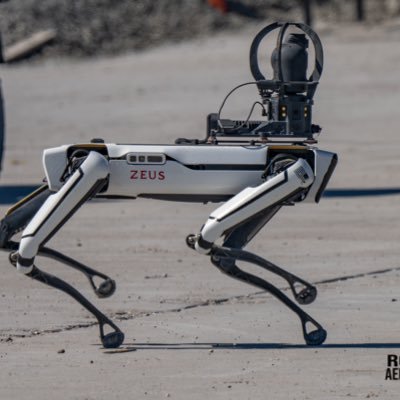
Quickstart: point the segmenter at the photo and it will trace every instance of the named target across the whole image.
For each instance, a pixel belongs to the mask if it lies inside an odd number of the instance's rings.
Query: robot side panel
[[[240,164],[257,165],[266,163],[267,151],[267,146],[231,146],[219,144],[218,146],[214,145],[124,145],[108,144],[107,148],[110,159],[120,159],[133,152],[142,153],[160,153],[185,165],[206,164]]]
[[[261,177],[266,164],[268,147],[218,146],[134,145],[117,145],[107,144],[107,149],[110,167],[110,181],[106,192],[101,194],[112,196],[123,196],[134,197],[142,195],[174,195],[176,200],[185,201],[185,196],[202,196],[207,201],[212,201],[212,196],[231,196],[235,195],[245,188],[259,185],[262,181]],[[68,163],[68,158],[71,148],[75,149],[81,145],[67,145],[45,150],[43,160],[46,177],[50,190],[55,191],[59,190],[64,183],[61,178]],[[337,160],[336,154],[313,148],[315,163],[314,164],[315,179],[304,201],[309,202],[318,202],[327,183],[335,167]],[[128,154],[159,154],[161,162],[157,164],[136,162],[130,164]],[[86,150],[87,145],[82,145]]]
[[[151,195],[176,195],[176,200],[184,201],[186,195],[193,195],[204,196],[205,201],[212,201],[212,196],[218,195],[225,196],[232,196],[239,192],[246,187],[258,185],[262,182],[262,169],[252,170],[233,170],[228,167],[225,169],[193,169],[183,165],[175,161],[168,161],[162,165],[129,165],[125,161],[117,160],[110,160],[110,176],[108,190],[102,195],[115,196],[123,196],[134,197],[142,195],[146,196]],[[178,195],[182,195],[181,200]]]

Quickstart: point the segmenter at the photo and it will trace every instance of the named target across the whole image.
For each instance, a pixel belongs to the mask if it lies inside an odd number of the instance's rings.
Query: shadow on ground
[[[397,195],[400,194],[400,187],[391,187],[389,188],[381,188],[351,189],[327,189],[324,193],[323,197],[328,198],[339,198],[356,197],[379,196]],[[38,188],[40,185],[0,185],[0,205],[10,205],[17,202]]]
[[[321,350],[330,349],[400,349],[400,343],[338,343],[326,344],[318,346],[311,346],[304,344],[270,343],[128,343],[117,349],[109,350],[105,349],[104,353],[109,354],[115,354],[127,352],[132,352],[142,350],[204,350],[208,351],[213,350],[227,350],[264,350],[287,349],[315,349],[317,348]]]
[[[11,205],[17,202],[35,190],[40,186],[38,185],[0,185],[0,205]]]

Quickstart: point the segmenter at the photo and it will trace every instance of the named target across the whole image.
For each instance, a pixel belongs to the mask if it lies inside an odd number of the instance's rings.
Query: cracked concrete
[[[143,200],[114,202],[94,201],[82,208],[49,244],[53,247],[110,275],[117,283],[117,291],[110,299],[96,299],[82,275],[46,259],[40,260],[40,267],[71,282],[107,314],[113,316],[127,336],[125,346],[119,350],[102,350],[94,318],[67,296],[17,274],[8,262],[6,253],[0,253],[1,283],[0,399],[118,399],[122,398],[225,399],[320,399],[365,398],[398,399],[397,382],[384,381],[388,353],[400,354],[399,286],[400,282],[398,196],[323,199],[319,205],[300,205],[283,209],[250,245],[249,249],[311,282],[318,282],[319,295],[314,303],[304,308],[329,331],[324,347],[305,347],[298,318],[270,296],[220,274],[207,259],[185,247],[185,236],[199,229],[215,205],[200,206]],[[205,114],[216,109],[228,89],[249,78],[247,59],[249,44],[258,27],[250,30],[119,57],[80,62],[57,60],[42,64],[0,67],[7,103],[8,137],[1,184],[37,184],[42,177],[41,154],[43,148],[102,136],[110,142],[172,142],[177,137],[204,137]],[[326,67],[316,100],[315,121],[324,127],[319,147],[339,152],[340,163],[330,186],[334,188],[399,187],[399,112],[397,26],[371,29],[348,27],[321,31],[326,53]],[[232,114],[244,115],[255,92],[246,90],[229,104]],[[275,285],[284,286],[283,280],[263,272]],[[246,266],[250,272],[262,272],[257,267]]]
[[[255,304],[260,298],[273,297],[264,291],[259,291],[243,295],[234,295],[229,297],[208,299],[198,303],[189,304],[178,308],[173,308],[160,310],[144,311],[116,311],[108,316],[114,321],[126,321],[160,314],[177,313],[201,307],[221,305],[232,302],[244,304]],[[10,342],[14,338],[30,338],[34,336],[51,334],[78,329],[89,328],[98,325],[96,321],[71,325],[67,325],[61,328],[40,330],[21,330],[20,333],[8,334],[6,329],[0,330],[0,342]],[[318,288],[322,285],[327,285],[350,280],[370,277],[375,278],[379,275],[400,271],[400,267],[395,268],[389,268],[351,275],[341,276],[310,283]],[[281,287],[280,289],[285,292],[290,291],[290,287]],[[166,276],[156,275],[151,278],[162,278]],[[122,352],[127,349],[120,349],[111,352]],[[391,301],[399,301],[396,298]]]

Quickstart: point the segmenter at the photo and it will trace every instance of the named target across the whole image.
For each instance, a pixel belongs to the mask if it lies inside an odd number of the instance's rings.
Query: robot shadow
[[[117,349],[105,349],[104,354],[115,354],[145,350],[173,350],[177,351],[182,350],[201,350],[205,351],[232,350],[289,350],[294,349],[313,350],[318,349],[322,351],[328,349],[400,349],[400,343],[330,343],[317,346],[311,346],[304,344],[274,343],[127,343]]]
[[[323,197],[328,198],[341,198],[379,196],[383,196],[396,195],[400,194],[400,187],[390,187],[386,188],[371,188],[359,189],[355,188],[351,189],[343,188],[328,189],[324,192]],[[32,192],[38,189],[39,185],[0,185],[0,205],[9,205],[17,202]]]
[[[14,204],[22,199],[31,193],[39,188],[39,185],[0,185],[0,205],[7,205]]]
[[[400,188],[396,187],[390,187],[388,188],[376,188],[354,189],[343,189],[339,188],[335,189],[328,189],[324,192],[323,197],[328,198],[351,197],[357,197],[380,196],[384,196],[400,194]]]

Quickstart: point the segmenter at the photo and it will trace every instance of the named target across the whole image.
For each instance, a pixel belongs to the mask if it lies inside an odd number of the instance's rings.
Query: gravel
[[[3,44],[8,45],[24,38],[36,31],[51,28],[57,29],[57,40],[43,51],[45,55],[64,55],[77,57],[119,53],[127,51],[144,49],[165,42],[174,42],[198,36],[207,35],[223,30],[236,30],[250,23],[254,23],[254,18],[266,20],[287,19],[301,19],[300,0],[228,0],[235,11],[224,14],[210,7],[205,0],[111,0],[10,0],[5,2],[0,0],[0,30],[3,34]],[[314,0],[316,7],[314,11],[316,18],[331,21],[354,19],[355,1],[335,0]],[[375,20],[400,15],[400,0],[365,0],[368,19]]]
[[[128,0],[66,0],[12,0],[0,5],[0,27],[5,45],[11,44],[38,30],[53,28],[57,29],[58,37],[54,44],[45,50],[47,54],[60,54],[76,56],[90,56],[104,53],[109,54],[132,50],[139,50],[165,42],[173,42],[226,29],[236,29],[248,23],[252,18],[236,13],[224,14],[208,6],[205,0],[140,0],[134,1]],[[274,17],[282,16],[295,1],[271,1],[253,0],[248,2],[258,12],[258,16],[264,18],[267,10]],[[260,7],[261,3],[269,3],[271,7]]]

